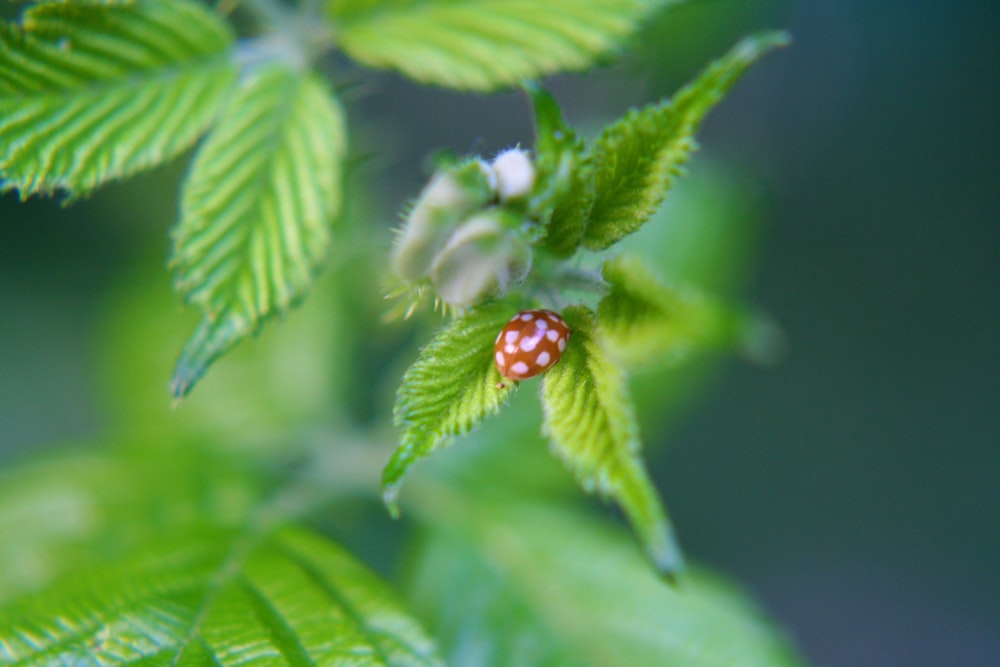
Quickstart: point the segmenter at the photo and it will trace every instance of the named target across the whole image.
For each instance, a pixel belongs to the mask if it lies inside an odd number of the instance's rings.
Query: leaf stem
[[[333,32],[329,24],[321,14],[319,3],[304,1],[299,9],[294,9],[277,0],[244,0],[245,7],[258,23],[269,29],[268,33],[244,43],[241,53],[246,58],[246,53],[276,56],[299,67],[307,67],[310,63],[333,46]]]

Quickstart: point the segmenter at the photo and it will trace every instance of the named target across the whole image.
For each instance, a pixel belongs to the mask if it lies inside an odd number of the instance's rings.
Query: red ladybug
[[[558,362],[568,342],[571,332],[563,319],[553,311],[540,309],[523,311],[514,316],[502,330],[495,341],[494,352],[495,361],[501,375],[512,380],[522,380],[541,374]]]

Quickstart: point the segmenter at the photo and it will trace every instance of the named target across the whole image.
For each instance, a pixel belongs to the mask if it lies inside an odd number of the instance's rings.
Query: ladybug
[[[541,374],[558,362],[568,342],[571,332],[565,321],[556,312],[540,309],[521,311],[509,321],[497,337],[494,346],[494,356],[497,367],[501,375],[512,380],[522,380]]]

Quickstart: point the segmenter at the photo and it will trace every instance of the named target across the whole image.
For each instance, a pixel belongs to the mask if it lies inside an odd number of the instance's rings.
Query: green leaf
[[[59,190],[82,196],[101,184],[163,163],[190,147],[211,122],[231,91],[237,71],[228,54],[234,38],[226,22],[199,3],[177,0],[170,2],[139,1],[127,5],[93,2],[46,2],[27,8],[20,23],[0,23],[0,189],[18,189],[22,197]]]
[[[557,102],[549,92],[535,86],[527,86],[534,108],[536,138],[535,149],[542,187],[542,193],[532,208],[541,209],[542,217],[548,220],[541,245],[553,255],[562,258],[572,255],[580,245],[587,222],[587,217],[594,194],[589,163],[584,154],[584,143],[565,122]]]
[[[369,66],[395,69],[420,82],[466,90],[491,91],[561,71],[586,69],[601,58],[619,49],[640,23],[654,11],[671,3],[665,0],[461,0],[329,0],[328,10],[337,27],[338,43],[348,55]]]
[[[472,667],[514,667],[524,665],[591,667],[654,665],[661,667],[800,667],[804,664],[786,637],[743,592],[723,578],[698,567],[689,567],[679,587],[667,586],[647,569],[619,529],[574,512],[513,497],[472,494],[462,499],[441,498],[429,536],[422,540],[415,562],[410,563],[408,593],[413,607],[429,625],[449,663]]]
[[[214,360],[262,325],[263,321],[288,309],[305,295],[330,247],[331,224],[341,205],[340,173],[346,133],[341,108],[318,75],[275,66],[247,73],[196,158],[183,191],[181,220],[175,230],[172,263],[176,271],[176,288],[203,311],[203,322],[181,354],[170,386],[176,398],[186,394]]]
[[[488,416],[496,413],[517,387],[517,382],[504,379],[496,368],[493,353],[495,340],[516,309],[507,302],[499,301],[473,309],[441,330],[406,373],[398,391],[393,420],[402,430],[400,444],[383,471],[383,494],[391,512],[396,513],[395,503],[402,480],[410,466],[448,444],[453,437],[469,432]]]
[[[71,450],[55,450],[47,458],[5,468],[0,474],[0,533],[12,537],[0,541],[0,605],[25,592],[44,587],[57,577],[120,553],[122,549],[173,528],[177,522],[195,520],[228,530],[243,524],[264,492],[264,485],[247,473],[244,456],[236,460],[202,453],[175,439],[173,448],[159,452],[143,451],[134,457],[96,452],[76,444]]]
[[[691,289],[673,289],[663,284],[644,263],[634,257],[621,256],[604,263],[603,274],[611,289],[601,301],[598,308],[599,330],[604,346],[615,359],[631,367],[648,368],[660,362],[679,363],[696,351],[736,347],[750,330],[750,319]]]
[[[771,50],[788,43],[787,35],[779,32],[768,32],[744,39],[727,54],[711,65],[691,84],[678,93],[673,100],[632,111],[604,131],[591,148],[596,194],[583,242],[591,250],[605,249],[640,228],[656,210],[696,146],[694,134],[706,115],[750,66]]]
[[[620,368],[608,358],[596,339],[596,328],[593,314],[584,307],[573,307],[562,313],[572,331],[572,337],[559,362],[545,374],[542,391],[544,418],[543,430],[549,438],[555,452],[573,472],[584,489],[615,500],[631,522],[650,559],[663,574],[671,576],[682,567],[682,558],[664,509],[641,458],[637,422],[627,388],[626,379]]]
[[[155,538],[136,546],[125,558],[59,580],[43,593],[27,597],[0,612],[0,665],[54,664],[151,665],[238,665],[250,663],[296,665],[336,664],[414,667],[440,664],[430,640],[394,599],[387,587],[341,548],[307,531],[287,528],[266,536],[213,529]]]

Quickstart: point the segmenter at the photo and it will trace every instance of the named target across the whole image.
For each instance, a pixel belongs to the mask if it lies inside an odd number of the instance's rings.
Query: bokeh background
[[[796,43],[753,70],[708,122],[690,176],[695,183],[721,171],[737,181],[756,248],[744,295],[780,322],[789,342],[782,362],[769,369],[733,362],[704,395],[679,417],[646,425],[657,477],[689,554],[735,575],[754,591],[816,663],[833,667],[995,666],[1000,660],[1000,164],[1000,5],[993,0],[909,3],[711,0],[673,7],[649,27],[627,63],[584,76],[562,77],[550,82],[573,124],[592,129],[634,105],[668,94],[742,34],[763,26],[789,28]],[[104,359],[116,342],[107,314],[122,285],[164,262],[182,162],[102,192],[65,210],[53,202],[0,197],[0,466],[61,442],[100,436],[109,412],[102,395]],[[359,143],[366,153],[354,176],[378,194],[368,206],[373,224],[391,225],[398,205],[416,192],[427,173],[420,168],[435,148],[487,152],[532,139],[527,105],[519,94],[480,98],[418,88],[394,77],[340,69]]]

